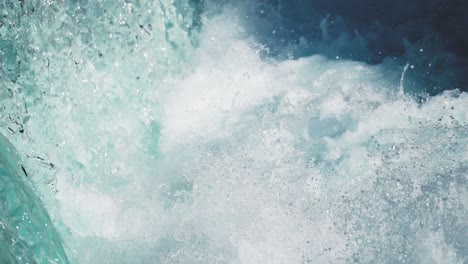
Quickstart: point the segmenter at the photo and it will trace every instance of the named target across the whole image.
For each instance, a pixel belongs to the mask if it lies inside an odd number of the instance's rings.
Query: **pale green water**
[[[39,199],[31,188],[28,177],[21,167],[21,160],[13,146],[2,136],[0,136],[0,250],[0,263],[68,263],[68,260],[63,249],[61,240],[54,228],[47,213]]]

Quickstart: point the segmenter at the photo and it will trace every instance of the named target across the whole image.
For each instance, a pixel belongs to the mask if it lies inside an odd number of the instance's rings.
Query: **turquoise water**
[[[68,260],[63,249],[61,240],[54,228],[45,209],[31,187],[27,178],[29,176],[22,166],[21,160],[13,146],[2,136],[0,136],[0,196],[1,200],[0,207],[0,263],[68,263]]]
[[[416,81],[412,61],[397,60],[375,65],[317,54],[298,57],[287,55],[290,49],[304,49],[313,44],[303,38],[291,43],[282,55],[272,55],[268,46],[255,36],[246,4],[210,1],[94,1],[1,1],[0,46],[1,132],[17,149],[19,156],[2,151],[5,185],[0,194],[4,205],[13,204],[25,209],[2,211],[0,216],[5,228],[1,236],[0,261],[16,263],[49,263],[57,257],[60,262],[81,263],[464,263],[468,260],[467,247],[468,95],[454,87],[432,96],[414,93],[423,82]],[[28,214],[18,232],[14,223],[23,212]],[[13,237],[22,243],[10,243],[8,238]],[[28,176],[18,166],[20,161]]]

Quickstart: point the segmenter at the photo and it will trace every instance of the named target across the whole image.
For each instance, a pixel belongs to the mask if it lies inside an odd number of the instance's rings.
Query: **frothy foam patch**
[[[235,12],[226,11],[221,15],[205,19],[197,49],[185,53],[165,46],[172,55],[164,56],[157,43],[165,40],[148,38],[138,53],[101,38],[102,45],[115,44],[115,56],[105,61],[96,60],[75,69],[74,62],[65,61],[55,66],[55,71],[71,63],[61,78],[47,79],[39,88],[55,90],[31,106],[26,138],[14,138],[21,152],[30,153],[32,144],[35,157],[28,159],[28,167],[47,176],[34,178],[61,230],[71,258],[78,263],[96,262],[189,263],[291,263],[394,262],[398,261],[419,262],[432,251],[431,262],[444,257],[459,263],[466,261],[465,241],[462,235],[465,225],[463,196],[466,190],[468,98],[466,94],[453,91],[429,98],[422,105],[407,95],[397,95],[400,78],[394,78],[394,70],[346,60],[330,60],[320,55],[294,60],[280,61],[261,57],[262,48],[244,33]],[[154,23],[157,37],[165,32]],[[72,46],[73,52],[83,46],[79,43]],[[139,38],[149,35],[142,29]],[[181,38],[175,43],[186,41],[182,31]],[[423,244],[429,236],[434,241]]]

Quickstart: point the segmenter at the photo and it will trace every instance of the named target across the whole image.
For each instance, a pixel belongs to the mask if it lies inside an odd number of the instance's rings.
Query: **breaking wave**
[[[352,14],[303,13],[300,8],[311,8],[297,0],[281,6],[281,1],[139,1],[4,1],[0,3],[0,75],[1,131],[20,153],[22,171],[3,173],[2,177],[12,177],[16,189],[34,185],[37,196],[5,196],[5,189],[0,185],[0,197],[7,203],[27,200],[47,209],[35,223],[34,230],[42,230],[42,222],[50,218],[56,230],[43,231],[55,237],[48,242],[66,250],[57,263],[118,263],[465,263],[468,259],[467,242],[468,97],[463,76],[452,69],[466,69],[462,52],[456,46],[419,46],[426,35],[412,39],[397,32],[402,42],[386,45],[378,54],[378,44],[396,36],[377,35]],[[6,223],[26,223],[10,211],[1,210],[0,225],[10,230],[1,234],[0,252],[11,252],[9,261],[23,263],[20,256],[28,256],[31,263],[49,263],[29,246],[14,248],[5,235],[19,236],[27,244],[33,237]],[[382,20],[380,31],[390,28],[393,20]],[[454,59],[445,68],[441,63],[444,54]],[[416,57],[425,51],[439,57],[435,62],[428,56]],[[421,69],[431,63],[438,65],[436,70]],[[400,43],[404,47],[400,55],[393,52]]]

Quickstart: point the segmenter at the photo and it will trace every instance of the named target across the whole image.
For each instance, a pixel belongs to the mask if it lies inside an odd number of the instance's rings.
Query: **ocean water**
[[[0,1],[0,132],[5,136],[0,147],[0,207],[0,260],[6,263],[318,263],[466,263],[468,259],[468,108],[466,51],[461,46],[467,38],[458,31],[450,31],[451,26],[467,26],[455,15],[435,30],[431,25],[441,17],[392,11],[380,20],[376,17],[364,19],[366,12],[391,8],[384,4],[350,13],[324,4],[323,9],[305,1],[190,1],[186,0],[132,1],[111,0],[89,1],[6,1]],[[446,9],[435,6],[446,17],[457,4],[449,1]],[[410,22],[394,26],[400,15]],[[368,1],[356,1],[366,7]]]

